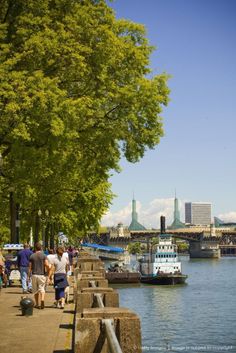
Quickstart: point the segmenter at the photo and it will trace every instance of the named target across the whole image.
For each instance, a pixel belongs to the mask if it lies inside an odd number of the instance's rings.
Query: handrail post
[[[100,308],[104,308],[104,304],[102,299],[102,295],[99,293],[95,293],[94,296],[96,297],[99,309]]]
[[[91,286],[91,287],[96,288],[97,287],[95,281],[89,281],[89,282]]]
[[[115,333],[114,326],[114,321],[110,319],[105,319],[101,321],[105,328],[105,331],[109,347],[111,353],[122,353],[122,351],[119,342]]]

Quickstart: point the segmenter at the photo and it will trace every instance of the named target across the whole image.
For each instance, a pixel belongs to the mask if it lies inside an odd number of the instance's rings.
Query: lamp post
[[[49,224],[48,220],[49,214],[49,212],[46,208],[45,213],[45,222],[47,223],[45,228],[43,229],[45,229],[44,246],[46,248],[48,248],[49,228]]]
[[[15,221],[16,233],[16,243],[19,243],[20,241],[20,204],[18,203],[16,203],[16,217]]]

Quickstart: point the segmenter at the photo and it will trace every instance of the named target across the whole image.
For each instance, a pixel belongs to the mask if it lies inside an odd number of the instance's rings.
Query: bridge
[[[225,232],[222,232],[222,236],[219,243],[219,246],[221,250],[221,255],[224,256],[236,256],[236,231],[229,231]]]
[[[181,239],[189,242],[190,246],[190,257],[210,257],[231,256],[236,256],[236,231],[232,230],[222,231],[221,234],[214,235],[210,235],[210,231],[208,228],[208,233],[205,231],[194,231],[190,228],[186,229],[180,230],[167,230],[167,233],[172,235],[175,239]],[[132,231],[127,235],[122,237],[120,236],[112,236],[108,233],[100,234],[102,235],[93,234],[91,238],[94,242],[106,245],[108,244],[113,245],[125,247],[131,242],[136,241],[147,241],[160,235],[160,230],[144,230],[142,231]]]

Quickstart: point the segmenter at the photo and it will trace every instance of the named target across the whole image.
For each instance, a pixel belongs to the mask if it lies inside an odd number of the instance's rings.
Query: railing
[[[111,353],[122,353],[122,351],[118,340],[115,333],[114,326],[114,320],[109,319],[106,319],[102,320],[103,325],[104,323],[105,331],[106,335]]]
[[[122,351],[118,340],[114,329],[114,320],[108,319],[103,319],[102,322],[105,328],[105,331],[109,346],[111,353],[122,353]],[[104,304],[102,299],[102,295],[99,293],[95,293],[94,296],[96,297],[98,305],[99,306],[97,307],[104,308]],[[89,282],[91,286],[91,287],[95,288],[97,287],[95,281],[91,281]]]

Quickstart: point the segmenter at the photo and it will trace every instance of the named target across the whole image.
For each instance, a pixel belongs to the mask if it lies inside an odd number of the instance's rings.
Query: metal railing
[[[114,329],[114,320],[110,319],[103,319],[102,322],[104,326],[106,335],[108,342],[109,348],[111,353],[122,353],[122,351],[118,340]]]
[[[111,353],[122,353],[122,351],[118,340],[115,331],[114,324],[114,320],[112,319],[103,319],[102,322],[108,343],[109,349]],[[95,293],[94,295],[96,298],[98,305],[99,308],[104,308],[103,297],[101,293]],[[89,281],[91,287],[96,288],[97,288],[95,281]]]

